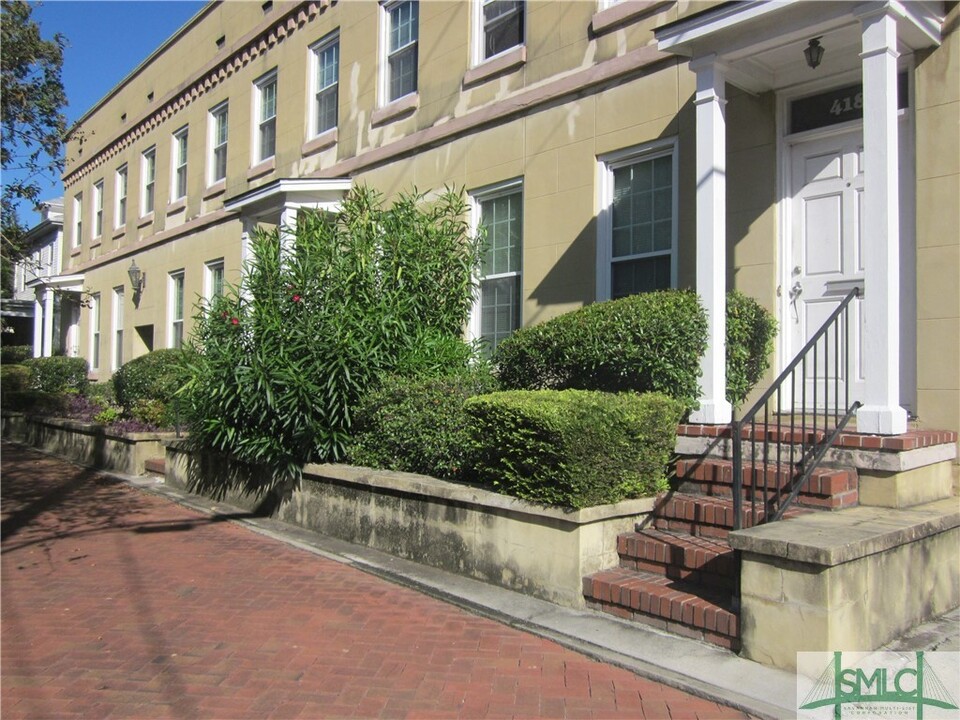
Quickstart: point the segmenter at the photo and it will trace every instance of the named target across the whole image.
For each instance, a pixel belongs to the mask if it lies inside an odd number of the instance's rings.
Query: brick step
[[[165,457],[154,457],[145,459],[144,464],[145,473],[150,474],[165,476]]]
[[[855,469],[817,468],[805,483],[797,498],[798,504],[827,509],[836,509],[853,506],[858,503],[858,475]],[[677,461],[676,470],[679,490],[686,493],[697,493],[710,496],[732,497],[733,489],[733,461],[713,458],[686,458]],[[742,472],[744,497],[762,499],[765,491],[769,500],[775,500],[787,494],[787,489],[792,481],[792,471],[787,468],[778,469],[773,466],[757,466],[746,462]]]
[[[648,528],[637,532],[623,533],[618,538],[618,550],[621,568],[644,571],[691,583],[730,590],[735,588],[738,570],[734,552],[725,541],[668,532]]]
[[[739,650],[739,617],[733,610],[729,593],[711,591],[651,573],[620,568],[613,568],[585,577],[583,581],[583,591],[588,607],[615,615],[621,618],[640,622],[688,637],[712,643],[733,650]]]
[[[654,525],[656,529],[684,533],[698,537],[726,538],[734,526],[733,499],[673,492],[660,498],[654,512]],[[744,502],[744,527],[751,527],[762,522],[767,513],[758,505],[755,511],[748,502]],[[805,508],[791,507],[783,517],[793,517],[813,511]]]

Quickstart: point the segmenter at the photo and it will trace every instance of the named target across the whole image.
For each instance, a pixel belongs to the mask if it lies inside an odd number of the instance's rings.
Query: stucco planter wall
[[[174,434],[150,432],[121,434],[110,432],[103,425],[74,420],[26,415],[22,413],[5,411],[2,415],[2,434],[4,438],[24,443],[72,461],[101,469],[133,475],[143,474],[145,460],[151,457],[162,456],[164,452],[163,441],[171,438]]]
[[[652,497],[570,512],[532,504],[484,490],[414,474],[374,470],[343,465],[306,465],[302,486],[278,503],[258,492],[239,488],[250,479],[240,467],[228,468],[222,460],[198,459],[179,443],[167,443],[166,481],[169,485],[221,499],[249,510],[258,510],[292,524],[421,563],[485,581],[569,607],[583,608],[582,577],[617,564],[616,535],[631,530],[653,507]],[[215,468],[233,489],[217,489],[207,481]]]

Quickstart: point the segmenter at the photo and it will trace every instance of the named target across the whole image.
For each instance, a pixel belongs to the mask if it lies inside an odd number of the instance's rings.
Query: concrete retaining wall
[[[48,417],[30,416],[23,413],[3,412],[2,417],[2,434],[4,438],[24,443],[66,459],[96,468],[134,475],[144,474],[144,461],[151,457],[162,456],[164,452],[163,441],[171,438],[173,433],[137,433],[119,434],[109,432],[100,424]]]
[[[178,443],[167,443],[166,481],[169,485],[209,496],[330,536],[381,550],[390,554],[488,582],[569,607],[583,608],[582,577],[617,564],[617,538],[652,510],[653,497],[570,512],[532,504],[484,490],[414,474],[374,470],[342,465],[306,465],[302,486],[281,498],[259,491],[244,470],[210,458],[197,459]],[[216,484],[210,482],[211,476],[220,476]]]

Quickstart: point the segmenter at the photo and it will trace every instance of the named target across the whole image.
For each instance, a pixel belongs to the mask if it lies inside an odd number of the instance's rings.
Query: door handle
[[[792,302],[796,300],[802,293],[803,288],[799,280],[795,281],[789,292],[789,297]]]

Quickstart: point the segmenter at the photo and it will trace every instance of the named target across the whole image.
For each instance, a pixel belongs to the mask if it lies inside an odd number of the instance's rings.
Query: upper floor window
[[[102,179],[94,184],[93,189],[93,237],[97,238],[101,237],[103,228],[103,196],[104,184]]]
[[[331,37],[324,39],[313,48],[313,65],[315,98],[312,110],[312,135],[315,136],[337,127],[338,119],[339,50],[339,36],[337,32]]]
[[[401,0],[403,1],[384,4],[386,39],[385,47],[386,51],[384,74],[386,85],[384,94],[385,102],[390,102],[417,91],[418,63],[418,45],[419,3],[415,0]]]
[[[228,128],[228,104],[224,102],[211,110],[209,119],[210,137],[209,181],[210,185],[226,178],[227,152]]]
[[[156,149],[154,145],[142,154],[141,165],[141,215],[147,215],[154,212],[156,169]]]
[[[255,82],[256,117],[255,130],[255,158],[258,163],[274,157],[276,148],[277,83],[277,74],[275,70]]]
[[[172,166],[173,170],[171,195],[173,200],[178,200],[185,197],[187,193],[187,171],[188,149],[188,128],[185,127],[174,133],[172,148]]]
[[[523,195],[521,182],[512,182],[476,193],[473,198],[478,224],[485,233],[485,251],[482,258],[478,297],[474,310],[472,325],[474,335],[482,340],[486,352],[492,352],[498,343],[519,328],[521,323],[521,274],[523,219]]]
[[[115,215],[115,226],[120,227],[124,226],[126,222],[127,206],[128,168],[126,164],[120,167],[116,172],[115,185],[115,196],[116,200]]]
[[[209,302],[223,295],[224,281],[224,261],[220,259],[206,263],[205,268],[204,296]]]
[[[480,44],[482,51],[479,61],[485,60],[524,43],[525,21],[525,0],[482,0],[478,25],[481,32]]]
[[[175,349],[179,349],[183,346],[184,301],[184,274],[183,270],[169,274],[169,314],[170,320],[168,346]]]
[[[74,216],[73,231],[72,246],[75,248],[80,246],[82,241],[82,221],[83,199],[82,193],[77,193],[74,198],[73,205]]]
[[[124,290],[123,285],[113,288],[113,316],[112,363],[111,370],[115,371],[123,365],[123,345],[124,339],[123,335],[124,321]]]
[[[676,155],[674,142],[668,142],[637,151],[613,154],[601,161],[603,202],[601,227],[600,258],[598,270],[598,288],[600,299],[617,298],[633,294],[668,288],[675,284],[676,268],[675,256],[677,219],[676,183]]]
[[[90,360],[91,370],[99,370],[100,362],[101,315],[101,298],[100,293],[92,293],[90,301]]]

